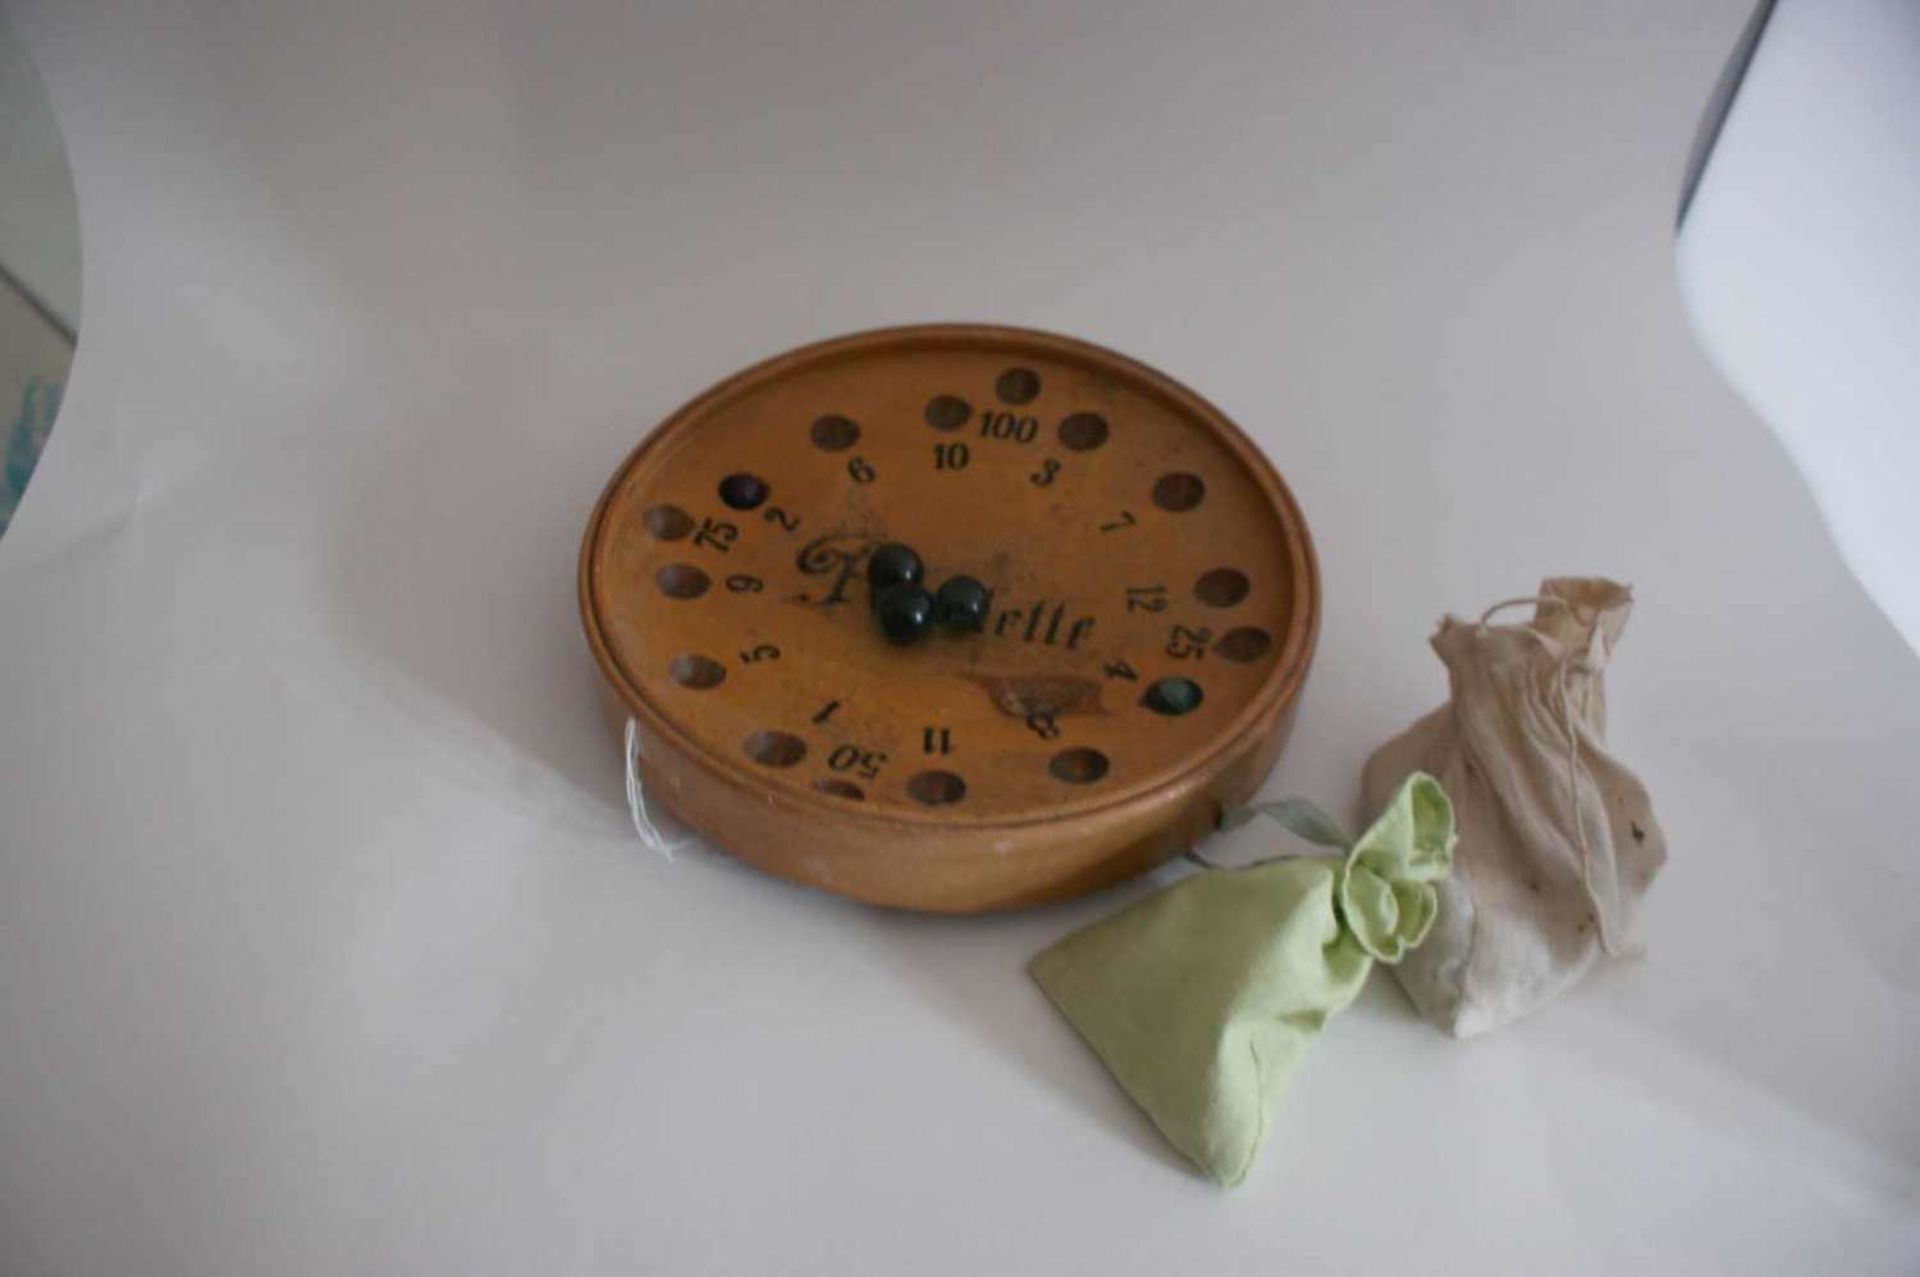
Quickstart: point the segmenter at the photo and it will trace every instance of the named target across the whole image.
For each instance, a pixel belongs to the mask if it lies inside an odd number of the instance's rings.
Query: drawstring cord
[[[1303,840],[1332,848],[1343,855],[1351,848],[1353,840],[1334,819],[1317,806],[1304,799],[1291,798],[1222,810],[1216,822],[1217,829],[1222,832],[1235,829],[1250,822],[1257,816],[1266,816]],[[1201,854],[1196,848],[1189,847],[1183,853],[1185,859],[1203,868],[1216,870],[1226,868]],[[1289,851],[1273,855],[1269,860],[1303,858],[1312,853]]]
[[[1591,841],[1579,805],[1578,771],[1580,759],[1579,727],[1572,703],[1568,675],[1576,654],[1570,648],[1555,665],[1555,687],[1563,730],[1567,739],[1566,789],[1579,851],[1582,883],[1593,906],[1602,948],[1609,956],[1629,955],[1637,951],[1637,946],[1624,945],[1612,934],[1608,912],[1601,904],[1593,885]],[[1576,621],[1581,620],[1579,611],[1571,601],[1553,594],[1511,598],[1492,605],[1481,616],[1477,627],[1483,632],[1497,613],[1520,605],[1557,606],[1572,614]],[[1603,658],[1611,656],[1604,630],[1595,629],[1594,634],[1601,646]],[[1591,698],[1590,682],[1582,699]]]

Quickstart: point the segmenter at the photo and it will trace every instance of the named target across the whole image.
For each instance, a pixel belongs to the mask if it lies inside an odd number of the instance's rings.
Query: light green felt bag
[[[1298,1063],[1327,1020],[1357,996],[1375,960],[1395,962],[1424,938],[1437,910],[1434,883],[1449,874],[1455,829],[1451,805],[1436,780],[1419,773],[1407,778],[1379,817],[1342,858],[1280,858],[1241,868],[1203,871],[1066,938],[1036,957],[1029,968],[1037,982],[1169,1140],[1210,1177],[1228,1186],[1242,1181],[1257,1154],[1270,1117]],[[1290,801],[1235,812],[1230,824],[1263,813],[1312,841],[1343,848],[1347,841],[1333,822],[1306,802]]]

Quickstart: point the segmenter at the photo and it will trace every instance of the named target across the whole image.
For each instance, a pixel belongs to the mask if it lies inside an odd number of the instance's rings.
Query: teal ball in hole
[[[1197,709],[1202,700],[1202,691],[1199,685],[1190,679],[1178,675],[1159,679],[1148,688],[1142,697],[1142,704],[1154,712],[1168,716],[1180,716]]]

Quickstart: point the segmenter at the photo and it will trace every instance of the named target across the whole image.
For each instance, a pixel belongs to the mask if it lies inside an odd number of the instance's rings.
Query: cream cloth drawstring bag
[[[1366,765],[1362,788],[1369,808],[1379,805],[1411,772],[1430,772],[1453,800],[1459,836],[1450,877],[1439,885],[1439,914],[1430,936],[1393,971],[1426,1018],[1458,1038],[1484,1032],[1524,1015],[1572,986],[1601,955],[1621,955],[1640,898],[1665,860],[1665,843],[1644,786],[1605,747],[1604,671],[1633,603],[1628,587],[1593,577],[1544,580],[1538,597],[1497,604],[1476,623],[1446,618],[1430,642],[1450,674],[1451,699],[1376,752]],[[1534,617],[1526,624],[1492,625],[1494,614],[1523,602],[1536,604]]]

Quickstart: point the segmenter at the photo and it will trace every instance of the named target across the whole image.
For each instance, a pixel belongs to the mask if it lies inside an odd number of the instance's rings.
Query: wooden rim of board
[[[636,446],[612,476],[589,519],[580,554],[578,586],[582,620],[597,664],[627,713],[694,763],[715,782],[794,816],[815,813],[838,822],[908,833],[921,827],[964,825],[974,833],[1027,828],[1057,820],[1156,804],[1166,793],[1210,772],[1223,758],[1254,749],[1292,707],[1310,667],[1320,621],[1321,583],[1314,547],[1298,503],[1265,455],[1225,414],[1180,382],[1142,363],[1089,342],[1041,331],[991,324],[935,323],[868,330],[811,344],[774,356],[725,378],[672,414]],[[1294,600],[1269,676],[1208,748],[1105,794],[1066,800],[1032,816],[978,818],[960,810],[854,807],[823,797],[774,792],[708,743],[683,730],[619,660],[600,622],[602,584],[596,572],[609,510],[634,472],[740,397],[801,370],[857,354],[913,346],[973,348],[1006,355],[1037,354],[1093,369],[1173,408],[1187,423],[1212,435],[1234,457],[1265,495],[1287,536]]]

